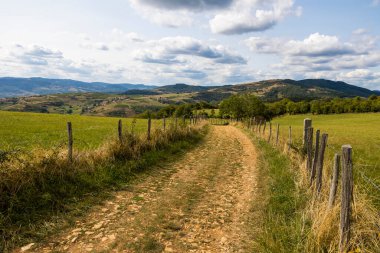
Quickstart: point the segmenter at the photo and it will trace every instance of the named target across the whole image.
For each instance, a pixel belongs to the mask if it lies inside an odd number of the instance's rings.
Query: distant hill
[[[288,79],[281,79],[277,80],[269,80],[219,87],[205,90],[207,91],[199,92],[194,95],[194,99],[203,100],[210,102],[213,101],[219,101],[233,94],[240,93],[253,93],[260,97],[266,101],[275,101],[284,98],[288,98],[295,101],[325,98],[344,97],[368,97],[372,95],[380,95],[380,91],[373,91],[339,81],[333,81],[321,79],[309,79],[297,81]]]
[[[373,91],[345,83],[321,79],[309,79],[297,81],[288,79],[269,80],[239,84],[234,85],[216,86],[197,86],[180,83],[171,85],[161,86],[160,87],[141,84],[132,84],[126,83],[116,84],[112,84],[100,82],[84,82],[67,79],[25,78],[19,78],[5,77],[0,79],[0,97],[17,97],[37,95],[59,94],[66,93],[86,93],[90,92],[105,93],[114,93],[128,95],[140,95],[187,94],[195,101],[201,100],[211,102],[211,101],[218,102],[233,94],[247,92],[256,94],[266,101],[274,101],[284,98],[288,98],[297,101],[297,100],[342,97],[367,97],[373,94],[380,95],[380,91]]]
[[[113,84],[98,82],[84,82],[67,79],[58,79],[36,78],[19,78],[5,77],[0,79],[0,97],[15,97],[35,95],[57,94],[62,93],[74,93],[91,92],[114,93],[120,93],[132,89],[151,89],[157,86],[149,86],[141,84],[130,84],[126,83],[122,84]]]
[[[204,101],[216,104],[234,94],[252,93],[258,96],[263,100],[269,102],[287,98],[294,101],[341,97],[368,97],[372,95],[380,95],[380,91],[374,91],[340,82],[321,79],[309,79],[297,81],[288,79],[270,80],[223,86],[196,86],[184,84],[177,84],[158,87],[154,86],[126,84],[89,83],[71,80],[67,80],[36,78],[0,78],[0,110],[57,113],[68,113],[107,116],[128,117],[148,110],[155,111],[170,104],[175,105],[185,103],[192,103]]]
[[[197,86],[184,84],[178,83],[180,84],[168,85],[156,88],[154,89],[157,91],[163,93],[189,93],[205,91],[206,91],[213,87],[201,86]]]

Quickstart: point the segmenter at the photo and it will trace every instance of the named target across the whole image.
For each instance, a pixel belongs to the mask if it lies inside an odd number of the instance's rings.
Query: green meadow
[[[328,140],[327,155],[325,161],[327,164],[326,168],[330,170],[332,163],[334,154],[341,151],[341,146],[345,144],[350,144],[353,149],[354,171],[355,181],[359,187],[370,193],[369,195],[373,197],[377,206],[380,206],[380,190],[376,186],[380,186],[380,119],[380,113],[368,113],[364,114],[346,114],[324,115],[294,115],[275,118],[271,124],[280,124],[280,135],[283,139],[287,139],[289,126],[292,126],[292,134],[295,141],[300,143],[302,139],[303,121],[306,118],[311,118],[313,122],[314,132],[318,129],[323,133],[328,133]]]
[[[49,114],[14,112],[0,111],[0,149],[11,150],[17,149],[28,150],[35,148],[46,148],[57,147],[61,145],[66,145],[67,139],[67,122],[72,122],[74,141],[74,147],[83,150],[96,148],[110,138],[117,136],[118,118],[73,115]],[[143,119],[136,119],[134,130],[141,133],[147,131],[147,120]],[[133,119],[122,118],[124,130],[131,130]],[[158,121],[152,121],[152,129],[162,127],[162,122]]]

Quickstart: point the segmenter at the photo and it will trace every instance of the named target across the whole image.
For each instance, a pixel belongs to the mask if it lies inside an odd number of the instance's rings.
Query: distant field
[[[117,135],[117,126],[119,118],[70,115],[48,114],[13,112],[0,111],[0,149],[17,149],[19,148],[29,150],[35,147],[42,147],[44,148],[55,147],[66,143],[67,137],[66,123],[71,120],[73,127],[74,143],[74,147],[80,149],[89,149],[96,148],[106,140]],[[147,128],[147,120],[137,118],[136,127],[136,132],[144,132]],[[132,119],[123,119],[123,123],[124,127],[130,129],[132,121]],[[153,121],[153,127],[161,127],[161,121]]]
[[[308,118],[312,118],[314,130],[320,129],[322,133],[328,133],[328,140],[327,157],[326,161],[332,161],[334,153],[340,152],[342,144],[350,144],[353,148],[353,153],[355,177],[356,182],[360,182],[364,188],[374,196],[376,205],[380,207],[380,190],[371,184],[368,179],[372,180],[376,184],[380,186],[380,122],[380,113],[370,113],[366,114],[348,114],[326,115],[300,115],[279,117],[273,120],[273,124],[280,123],[280,131],[282,138],[287,138],[288,134],[288,126],[292,126],[294,139],[302,140],[303,119]]]

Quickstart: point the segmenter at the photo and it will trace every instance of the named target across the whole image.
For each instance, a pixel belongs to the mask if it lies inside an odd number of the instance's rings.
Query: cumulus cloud
[[[355,69],[355,70],[348,72],[343,72],[337,73],[336,78],[339,80],[344,80],[347,82],[360,85],[369,89],[375,89],[379,90],[380,78],[380,72],[374,72],[367,69]]]
[[[378,38],[370,35],[364,29],[360,29],[353,32],[349,41],[342,41],[336,36],[325,35],[317,33],[312,34],[304,39],[298,40],[294,40],[283,38],[251,37],[244,41],[251,51],[261,54],[271,54],[280,58],[278,63],[270,65],[271,72],[276,73],[291,73],[291,77],[304,78],[324,78],[334,80],[342,80],[354,84],[371,88],[378,86],[380,82],[379,76],[371,72],[370,68],[376,68],[380,66],[380,51],[378,45]]]
[[[183,26],[190,26],[193,22],[192,16],[189,10],[185,8],[181,8],[177,10],[173,9],[166,8],[158,8],[158,4],[147,4],[146,2],[137,0],[130,0],[131,5],[134,9],[138,11],[138,13],[146,19],[154,23],[164,26],[175,28]],[[171,1],[172,3],[177,2],[175,1]],[[156,1],[151,1],[154,2]]]
[[[298,66],[301,71],[327,71],[347,69],[364,69],[370,67],[380,66],[380,52],[376,47],[376,39],[362,33],[356,35],[356,37],[349,42],[341,42],[338,37],[319,34],[319,32],[311,35],[303,40],[288,40],[281,38],[268,38],[252,37],[244,41],[251,51],[263,54],[273,54],[281,57],[282,62],[274,65],[277,68],[286,68]]]
[[[193,24],[195,14],[201,11],[207,11],[211,30],[215,33],[228,34],[240,34],[266,30],[272,27],[287,16],[294,15],[301,15],[302,9],[294,6],[294,0],[177,0],[130,0],[132,6],[144,17],[155,23],[166,26],[173,27],[188,26]]]
[[[302,11],[301,7],[294,8],[294,0],[269,0],[265,1],[261,0],[240,0],[235,2],[234,6],[230,9],[218,14],[210,21],[210,25],[212,32],[226,34],[240,34],[267,30],[275,25],[281,20],[290,15],[300,15]]]
[[[318,33],[315,33],[310,35],[310,36],[303,40],[288,40],[277,38],[270,38],[252,37],[246,40],[245,42],[250,49],[255,52],[269,54],[289,55],[308,56],[328,56],[347,55],[355,54],[359,53],[355,46],[350,43],[344,43],[339,41],[338,37],[334,36],[323,35]]]
[[[194,56],[211,60],[216,63],[225,64],[246,64],[246,59],[236,53],[230,51],[221,45],[209,45],[199,40],[189,37],[168,37],[158,40],[150,41],[145,45],[149,48],[135,51],[135,58],[141,61],[152,63],[172,64],[183,63],[187,61],[189,57],[193,58]]]
[[[11,53],[11,54],[14,58],[14,60],[19,62],[22,63],[33,65],[47,65],[49,61],[53,60],[62,59],[63,57],[61,52],[57,50],[53,50],[43,47],[35,45],[25,47],[21,45],[15,45],[14,49]]]
[[[101,80],[111,80],[120,79],[125,72],[125,68],[115,65],[100,63],[93,60],[73,60],[66,57],[64,55],[61,51],[38,45],[18,45],[8,46],[7,47],[6,53],[0,53],[0,63],[2,67],[0,70],[0,75],[15,76],[36,76],[62,78],[68,78],[93,81],[93,78],[101,78]]]

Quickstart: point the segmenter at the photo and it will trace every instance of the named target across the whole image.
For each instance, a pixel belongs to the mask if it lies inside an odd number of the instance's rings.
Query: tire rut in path
[[[256,152],[253,145],[246,135],[236,128],[231,126],[213,126],[206,138],[205,142],[185,155],[179,160],[155,171],[155,173],[146,177],[128,190],[117,192],[112,200],[105,202],[103,206],[97,207],[85,218],[76,222],[76,227],[50,239],[48,244],[39,246],[30,251],[42,252],[158,252],[248,252],[252,244],[254,215],[250,210],[255,197],[256,177]]]

